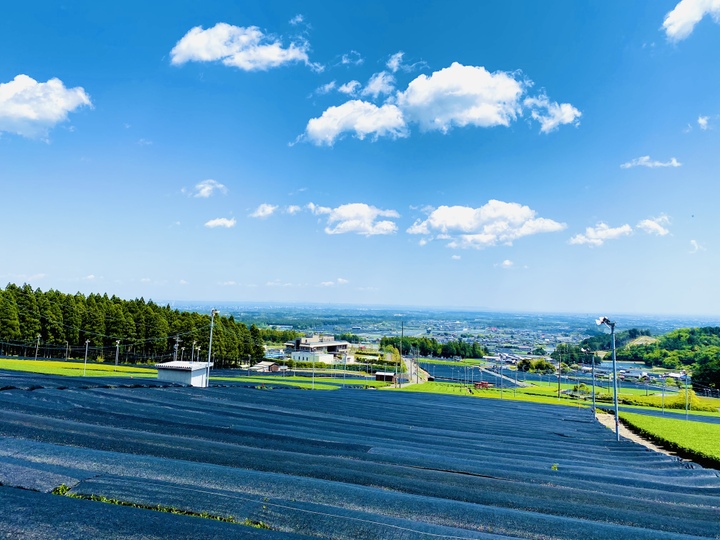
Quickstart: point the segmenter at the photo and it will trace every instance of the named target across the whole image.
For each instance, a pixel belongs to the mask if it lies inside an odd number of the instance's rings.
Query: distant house
[[[334,363],[335,359],[334,355],[329,353],[305,351],[293,351],[291,354],[291,359],[296,362],[306,362],[330,364]]]
[[[279,367],[277,363],[270,361],[262,361],[249,368],[249,371],[259,372],[260,373],[275,372],[279,372]]]

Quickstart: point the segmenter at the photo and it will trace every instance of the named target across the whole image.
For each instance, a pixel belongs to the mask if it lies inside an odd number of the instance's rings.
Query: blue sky
[[[583,3],[570,0],[547,2],[176,2],[171,4],[74,2],[29,2],[6,5],[0,24],[0,280],[67,292],[97,292],[170,301],[306,302],[436,306],[507,310],[718,315],[720,294],[717,212],[720,129],[720,0]]]

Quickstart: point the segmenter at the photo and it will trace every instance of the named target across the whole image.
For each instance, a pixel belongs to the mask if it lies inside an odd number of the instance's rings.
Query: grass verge
[[[619,416],[624,425],[638,434],[705,466],[720,469],[720,425],[675,419],[662,418],[633,413],[621,412]]]
[[[253,527],[253,528],[270,529],[272,528],[263,522],[251,520],[247,518],[243,520],[239,520],[231,516],[224,516],[212,514],[205,512],[195,512],[158,504],[159,505],[147,505],[114,499],[92,494],[88,495],[73,493],[67,485],[63,484],[53,489],[52,494],[78,499],[117,505],[122,506],[142,509],[201,518]]]
[[[83,362],[36,360],[22,360],[0,359],[0,369],[64,376],[83,376],[84,369],[87,377],[134,377],[157,378],[157,369],[121,365],[116,368],[114,364],[100,364],[88,363],[86,370]]]

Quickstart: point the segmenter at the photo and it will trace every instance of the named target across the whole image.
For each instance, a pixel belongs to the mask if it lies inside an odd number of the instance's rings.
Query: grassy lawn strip
[[[82,362],[18,360],[6,359],[0,359],[0,369],[64,376],[82,376],[84,366]],[[157,369],[121,365],[116,368],[114,364],[100,364],[88,363],[86,373],[87,377],[144,377],[157,378]]]
[[[313,387],[312,379],[307,377],[281,377],[273,376],[269,377],[255,376],[239,376],[237,377],[211,377],[211,381],[225,381],[249,383],[260,385],[265,385],[269,387],[276,386],[289,386],[297,388],[309,389]],[[344,385],[376,387],[388,386],[388,383],[371,380],[361,379],[354,379],[348,378],[343,383],[343,379],[331,378],[315,377],[314,389],[319,390],[337,390]]]
[[[205,512],[199,513],[159,504],[154,506],[134,503],[92,494],[88,495],[73,493],[67,485],[62,484],[51,492],[55,495],[65,496],[73,498],[123,506],[168,513],[195,517],[249,526],[254,528],[271,529],[268,525],[262,522],[251,520],[247,518],[241,521],[231,516],[223,516],[211,514]]]
[[[627,427],[643,436],[667,447],[702,464],[708,463],[715,468],[720,468],[720,425],[674,419],[656,417],[633,413],[621,412],[619,417]]]
[[[472,389],[472,392],[467,388],[461,385],[447,383],[433,382],[429,382],[424,384],[409,386],[395,391],[412,392],[421,392],[464,396],[481,398],[500,399],[558,405],[581,407],[589,407],[586,403],[580,402],[566,398],[558,399],[559,398],[544,395],[524,394],[518,390],[513,397],[513,389],[505,389],[502,393],[499,388],[484,389],[480,390]]]
[[[462,366],[472,366],[485,365],[487,362],[482,359],[465,359],[457,361],[451,360],[441,360],[422,358],[418,358],[418,362],[421,363],[439,365]]]

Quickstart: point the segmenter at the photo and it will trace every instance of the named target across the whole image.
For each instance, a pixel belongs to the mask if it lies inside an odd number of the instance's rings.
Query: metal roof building
[[[209,369],[214,364],[211,362],[171,361],[154,365],[158,370],[158,380],[177,383],[195,387],[207,387],[209,380]]]

